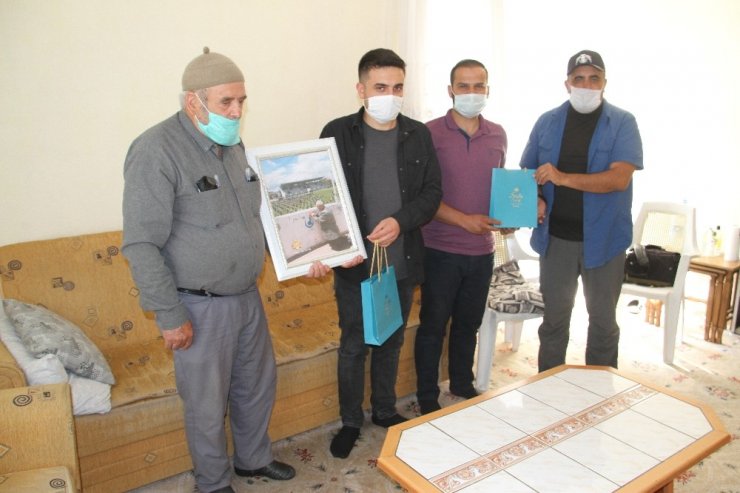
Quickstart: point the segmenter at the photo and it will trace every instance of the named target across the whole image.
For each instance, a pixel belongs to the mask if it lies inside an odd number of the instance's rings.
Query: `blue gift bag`
[[[387,255],[385,248],[381,248],[376,243],[372,259],[370,277],[361,283],[361,291],[365,344],[376,345],[381,345],[397,330],[402,326],[403,322],[394,266],[388,266]],[[378,272],[373,273],[376,267]]]

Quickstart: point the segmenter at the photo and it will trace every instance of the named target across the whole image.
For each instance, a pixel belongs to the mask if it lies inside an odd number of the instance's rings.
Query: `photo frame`
[[[278,280],[281,281],[306,274],[313,262],[318,260],[331,267],[336,267],[359,255],[368,258],[345,180],[334,137],[246,149],[248,164],[259,178],[262,197],[260,215]]]

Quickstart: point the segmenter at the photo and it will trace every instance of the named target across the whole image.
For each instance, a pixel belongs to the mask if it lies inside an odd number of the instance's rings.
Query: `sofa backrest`
[[[121,231],[12,244],[0,247],[0,278],[4,297],[41,305],[78,325],[103,352],[123,338],[130,342],[145,342],[156,338],[159,332],[153,320],[142,311],[138,303],[138,292],[131,278],[127,263],[120,251]]]
[[[62,316],[81,327],[103,352],[119,344],[122,337],[128,342],[147,342],[160,336],[152,314],[144,312],[139,305],[138,291],[131,277],[127,261],[120,251],[122,231],[107,232],[13,244],[0,247],[0,283],[4,297],[41,305]],[[334,299],[331,275],[319,280],[300,278],[278,283],[268,255],[259,284],[267,315],[308,305],[330,302]]]
[[[333,276],[331,272],[322,279],[310,279],[303,276],[279,282],[269,255],[267,254],[263,270],[258,281],[258,285],[268,319],[270,315],[298,309],[334,301]]]

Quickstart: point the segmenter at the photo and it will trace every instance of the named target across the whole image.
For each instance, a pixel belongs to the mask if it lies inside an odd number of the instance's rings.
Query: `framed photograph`
[[[258,176],[261,184],[262,200],[260,214],[278,281],[305,275],[313,262],[319,260],[331,267],[337,266],[359,255],[367,256],[348,190],[334,139],[328,138],[247,149],[247,157],[250,167]]]

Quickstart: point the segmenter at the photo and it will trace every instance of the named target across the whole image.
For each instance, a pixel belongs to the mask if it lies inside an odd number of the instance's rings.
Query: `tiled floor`
[[[393,477],[393,463],[413,470],[420,483],[430,483],[443,492],[463,491],[467,493],[488,491],[527,492],[561,491],[597,493],[615,491],[647,473],[665,474],[665,467],[660,463],[681,453],[700,458],[707,441],[715,445],[729,436],[726,432],[715,432],[711,423],[699,407],[610,371],[578,368],[569,368],[494,396],[480,398],[452,413],[411,424],[394,437],[389,433],[379,465]],[[384,458],[387,449],[393,454],[392,443],[399,438],[394,458]]]

